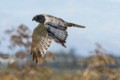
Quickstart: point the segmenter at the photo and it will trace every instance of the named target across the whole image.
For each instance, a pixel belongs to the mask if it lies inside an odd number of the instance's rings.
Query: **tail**
[[[66,23],[66,27],[72,27],[75,26],[73,27],[85,28],[85,26],[80,25],[72,23]]]

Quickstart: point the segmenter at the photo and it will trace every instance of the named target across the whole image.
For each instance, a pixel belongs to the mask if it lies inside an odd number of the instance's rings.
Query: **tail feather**
[[[66,26],[68,27],[72,27],[75,26],[73,27],[85,28],[85,26],[80,25],[72,23],[67,23]]]

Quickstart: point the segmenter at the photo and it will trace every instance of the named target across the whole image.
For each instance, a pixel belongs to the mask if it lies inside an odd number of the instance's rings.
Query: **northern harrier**
[[[31,50],[31,54],[33,58],[33,60],[37,63],[39,63],[42,57],[44,57],[44,55],[49,47],[50,47],[50,45],[53,39],[56,42],[60,44],[64,47],[66,47],[65,42],[66,44],[66,39],[68,35],[66,29],[67,31],[67,27],[76,27],[85,28],[85,26],[80,25],[72,23],[67,22],[60,18],[55,17],[50,15],[42,14],[38,15],[35,15],[37,16],[33,17],[32,21],[34,20],[40,24],[34,29],[32,36],[32,41]]]

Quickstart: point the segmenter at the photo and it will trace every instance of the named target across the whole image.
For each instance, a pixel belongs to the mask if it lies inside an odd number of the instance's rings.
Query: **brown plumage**
[[[39,15],[35,15],[37,16],[33,17],[33,21],[34,20],[39,23],[40,23],[34,30],[32,36],[32,41],[31,50],[31,54],[33,58],[33,59],[36,63],[40,63],[41,62],[43,57],[47,50],[49,48],[52,41],[53,40],[58,43],[62,45],[64,47],[66,47],[65,42],[66,44],[66,39],[68,35],[66,29],[67,31],[67,27],[71,27],[74,26],[82,28],[85,28],[85,26],[80,25],[72,23],[67,22],[61,19],[50,15],[41,14]]]

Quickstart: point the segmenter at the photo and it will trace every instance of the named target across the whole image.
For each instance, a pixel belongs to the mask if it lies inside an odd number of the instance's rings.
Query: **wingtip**
[[[67,48],[67,47],[63,42],[62,46],[65,48]]]

